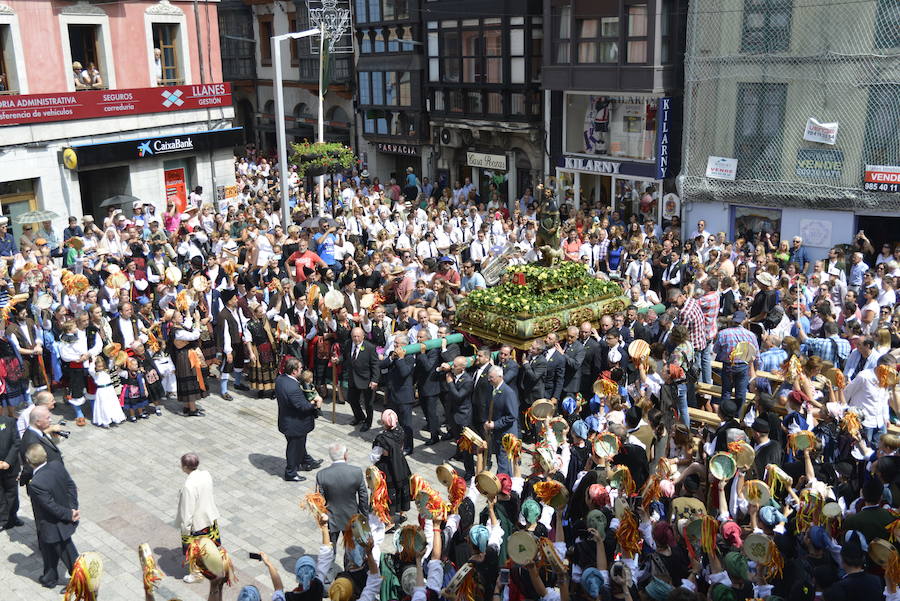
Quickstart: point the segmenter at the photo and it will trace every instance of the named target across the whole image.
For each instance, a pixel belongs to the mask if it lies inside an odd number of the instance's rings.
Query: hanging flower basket
[[[299,177],[314,176],[336,172],[350,168],[357,161],[352,149],[339,143],[302,143],[292,145],[292,151],[291,163],[297,167]]]

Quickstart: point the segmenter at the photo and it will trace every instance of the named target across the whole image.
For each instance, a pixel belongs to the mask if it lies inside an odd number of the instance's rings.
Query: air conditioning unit
[[[443,127],[438,130],[438,136],[440,145],[444,146],[455,147],[461,146],[461,142],[459,132],[453,128]]]

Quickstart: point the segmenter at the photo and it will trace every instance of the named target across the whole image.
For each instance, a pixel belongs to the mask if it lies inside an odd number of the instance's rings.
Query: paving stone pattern
[[[266,600],[273,590],[264,565],[247,557],[250,551],[264,550],[281,568],[285,586],[294,587],[293,565],[301,554],[316,555],[320,544],[319,532],[309,512],[300,508],[299,500],[314,489],[315,472],[305,473],[306,483],[284,482],[284,438],[277,432],[277,402],[232,392],[235,400],[228,403],[214,394],[202,403],[208,415],[200,418],[182,418],[178,402],[168,402],[162,416],[124,424],[105,430],[92,426],[76,427],[69,408],[58,401],[54,419],[67,418],[71,437],[60,444],[67,467],[78,487],[82,521],[73,539],[79,552],[96,551],[104,557],[104,573],[99,597],[101,601],[141,600],[143,593],[137,550],[139,543],[148,542],[167,577],[160,582],[156,600],[200,601],[207,598],[207,584],[183,584],[179,533],[175,525],[178,493],[185,477],[180,469],[179,457],[190,450],[199,453],[202,468],[212,472],[223,543],[235,562],[239,583],[225,590],[225,600],[236,598],[240,585],[256,584]],[[28,494],[20,487],[22,527],[0,533],[0,601],[61,599],[62,587],[49,591],[36,582],[42,569]],[[309,438],[309,452],[329,465],[327,446],[338,440],[348,445],[351,463],[365,468],[378,425],[363,435],[349,425],[352,415],[348,405],[337,405],[337,422],[332,425],[330,403]],[[416,452],[409,458],[411,469],[427,478],[437,490],[446,493],[436,480],[434,468],[455,452],[451,441],[426,448],[423,433],[416,431]],[[391,536],[386,537],[385,550],[392,550]],[[415,508],[407,516],[414,521]],[[60,564],[60,577],[66,569]]]

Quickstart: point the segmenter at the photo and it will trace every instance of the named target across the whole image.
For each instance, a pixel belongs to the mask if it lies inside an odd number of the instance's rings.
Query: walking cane
[[[331,359],[332,371],[332,424],[336,423],[336,403],[338,382],[337,375],[337,366],[340,356],[340,346],[336,343],[332,345],[332,355]]]

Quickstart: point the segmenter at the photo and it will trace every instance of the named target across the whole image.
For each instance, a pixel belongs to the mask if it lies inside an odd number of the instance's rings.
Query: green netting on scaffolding
[[[866,166],[900,167],[900,0],[691,0],[687,21],[684,145],[679,187],[685,200],[740,202],[771,206],[813,206],[824,208],[900,210],[900,193],[866,179]],[[713,179],[706,176],[711,156],[737,160],[735,180]]]

